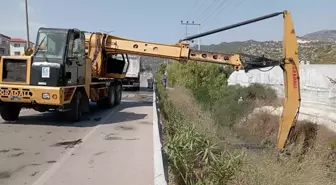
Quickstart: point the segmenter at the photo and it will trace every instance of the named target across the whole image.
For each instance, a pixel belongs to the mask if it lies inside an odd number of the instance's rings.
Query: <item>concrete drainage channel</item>
[[[162,137],[161,133],[162,127],[162,123],[159,118],[160,114],[159,115],[160,110],[158,104],[158,100],[155,87],[155,83],[154,81],[153,88],[153,138],[154,158],[154,184],[157,185],[167,185],[167,173],[168,173],[164,166],[163,160]]]

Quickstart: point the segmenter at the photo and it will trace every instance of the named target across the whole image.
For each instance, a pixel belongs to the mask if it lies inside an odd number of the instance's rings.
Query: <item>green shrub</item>
[[[164,147],[168,157],[169,167],[171,174],[173,174],[175,183],[183,185],[192,184],[212,185],[223,184],[227,184],[241,168],[243,157],[242,153],[235,153],[227,151],[221,151],[213,139],[201,130],[198,130],[193,123],[185,119],[182,112],[187,110],[178,110],[168,99],[166,90],[161,83],[156,83],[156,88],[159,99],[160,111],[163,115],[165,120],[164,133]],[[158,73],[154,76],[157,82],[161,79],[163,73]]]
[[[213,140],[201,130],[197,130],[190,121],[185,119],[181,113],[187,110],[177,110],[172,103],[168,101],[166,91],[158,85],[162,89],[159,90],[160,98],[160,105],[164,108],[165,116],[168,120],[164,132],[167,137],[166,147],[169,157],[170,168],[176,179],[176,184],[207,184],[211,185],[226,184],[233,178],[231,184],[287,184],[291,183],[302,184],[332,184],[331,181],[335,182],[335,176],[336,168],[334,164],[336,154],[335,150],[336,146],[335,137],[325,139],[327,134],[323,133],[317,134],[323,142],[321,149],[314,141],[316,153],[307,153],[305,159],[300,162],[293,151],[291,155],[282,159],[271,150],[247,150],[247,165],[242,166],[243,156],[239,153],[234,152],[232,148],[227,148],[220,150]],[[239,127],[244,129],[237,131],[245,137],[229,138],[232,130],[226,128],[231,127],[252,111],[264,101],[268,104],[277,99],[276,91],[262,84],[253,84],[247,87],[242,87],[238,85],[228,86],[227,79],[232,70],[223,69],[217,65],[191,62],[185,65],[175,63],[167,65],[168,79],[168,86],[181,85],[191,90],[198,103],[211,113],[216,122],[219,132],[224,131],[225,146],[239,142],[253,139],[245,144],[253,144],[259,140],[275,142],[277,124],[273,123],[279,118],[268,115],[257,116],[237,126],[234,135]],[[301,143],[305,144],[305,138],[301,138]],[[244,101],[238,102],[241,96]]]
[[[167,65],[167,74],[168,83],[172,86],[177,85],[175,84],[181,85],[191,90],[196,99],[204,108],[212,113],[219,124],[222,125],[231,126],[235,124],[237,120],[251,111],[252,111],[256,104],[254,100],[259,100],[272,101],[277,99],[276,91],[271,88],[260,84],[253,84],[247,87],[243,87],[238,85],[227,86],[227,79],[233,71],[233,69],[227,66],[223,68],[223,66],[217,64],[199,63],[191,61],[186,64],[181,64],[177,62]],[[238,103],[239,97],[242,97],[243,101],[242,103]]]

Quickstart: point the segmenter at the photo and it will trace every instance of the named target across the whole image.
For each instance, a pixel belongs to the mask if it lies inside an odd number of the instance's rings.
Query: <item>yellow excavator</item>
[[[87,32],[76,29],[42,28],[38,30],[35,48],[27,50],[24,56],[2,56],[0,62],[0,116],[7,121],[14,121],[18,119],[21,108],[32,108],[41,112],[53,110],[62,112],[68,121],[79,121],[84,113],[89,112],[89,101],[94,102],[101,108],[110,108],[121,103],[122,85],[121,81],[125,76],[128,66],[128,54],[158,57],[176,60],[184,63],[190,60],[228,65],[232,66],[237,70],[243,70],[248,71],[254,69],[273,66],[280,66],[283,70],[285,94],[284,106],[278,136],[278,149],[284,148],[286,141],[295,125],[300,105],[300,99],[298,49],[296,37],[290,12],[284,11],[267,15],[207,32],[188,37],[172,45],[131,40],[97,32]],[[186,41],[274,17],[282,14],[284,22],[283,59],[279,61],[257,56],[219,53],[201,51],[190,49]],[[247,59],[241,60],[242,56]]]

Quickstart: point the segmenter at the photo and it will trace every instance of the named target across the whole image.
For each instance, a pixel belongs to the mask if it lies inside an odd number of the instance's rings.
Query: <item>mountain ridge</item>
[[[299,57],[300,61],[310,61],[311,64],[336,64],[336,30],[322,30],[314,32],[308,33],[302,36],[297,36],[298,45],[299,49]],[[243,53],[260,56],[264,55],[266,57],[274,59],[282,59],[282,41],[259,41],[251,39],[244,41],[236,41],[226,42],[224,41],[219,44],[201,45],[201,50],[206,51],[210,51],[228,53]],[[151,68],[156,69],[158,63],[163,62],[165,59],[154,57],[142,57],[143,61],[143,65]],[[190,47],[197,50],[197,45]]]
[[[336,30],[322,30],[302,35],[304,36],[297,36],[298,45],[299,49],[299,60],[310,61],[310,63],[327,64],[336,64]],[[282,41],[258,41],[249,39],[251,40],[242,41],[222,42],[219,44],[201,45],[201,50],[207,51],[231,53],[243,53],[253,55],[263,56],[275,59],[281,59],[282,55]],[[192,46],[193,49],[197,49],[197,46]]]

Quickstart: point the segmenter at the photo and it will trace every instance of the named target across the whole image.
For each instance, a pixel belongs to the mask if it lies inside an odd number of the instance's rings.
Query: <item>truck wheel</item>
[[[121,103],[122,97],[122,89],[121,85],[117,85],[115,89],[115,105],[119,105]]]
[[[115,103],[115,90],[114,85],[111,84],[108,89],[108,97],[104,98],[101,99],[97,101],[97,106],[101,108],[102,108],[106,109],[105,108],[109,109],[107,108],[112,108]]]
[[[115,88],[113,84],[112,83],[109,87],[108,95],[107,108],[111,108],[115,103],[116,100],[115,95]]]
[[[20,111],[21,111],[21,107],[14,103],[10,103],[3,105],[3,107],[1,113],[0,113],[3,120],[8,121],[14,121],[18,119]]]
[[[70,109],[69,111],[65,112],[65,118],[68,120],[66,121],[76,122],[81,120],[82,114],[81,103],[83,99],[82,94],[80,91],[76,91],[78,92],[75,92],[74,97],[72,99],[69,107]]]

